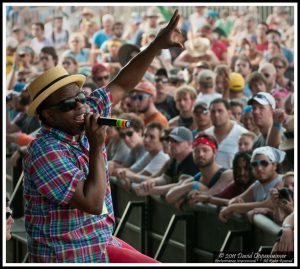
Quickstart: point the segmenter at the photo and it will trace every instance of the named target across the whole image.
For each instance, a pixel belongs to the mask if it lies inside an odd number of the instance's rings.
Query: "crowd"
[[[91,214],[101,214],[90,225],[103,221],[104,210],[110,218],[108,228],[112,230],[113,214],[108,186],[100,196],[103,205],[102,210],[89,210],[78,193],[72,200],[70,192],[76,185],[69,186],[67,195],[60,187],[58,192],[48,189],[69,180],[75,185],[73,176],[69,179],[70,170],[77,173],[69,162],[69,158],[78,159],[79,166],[88,175],[90,171],[104,178],[106,173],[90,166],[98,166],[122,182],[127,191],[133,189],[138,196],[161,195],[180,211],[184,203],[193,208],[199,202],[222,206],[219,216],[220,221],[226,223],[232,213],[246,213],[251,223],[255,214],[264,214],[283,228],[272,251],[293,251],[294,198],[294,73],[293,21],[284,6],[273,7],[273,11],[264,22],[258,17],[256,7],[216,11],[203,6],[195,6],[192,14],[175,19],[180,32],[177,42],[185,46],[163,46],[158,33],[169,23],[169,17],[157,7],[152,7],[140,14],[133,11],[128,21],[121,21],[113,14],[84,7],[64,8],[31,8],[32,17],[25,16],[21,6],[7,9],[6,75],[6,148],[10,164],[15,167],[13,177],[15,182],[24,168],[31,185],[41,173],[51,177],[50,169],[61,173],[56,182],[40,182],[41,199],[51,199],[63,206],[69,203],[73,206]],[[48,124],[73,135],[80,131],[63,122],[64,113],[75,109],[78,103],[89,103],[93,112],[107,117],[110,113],[109,99],[112,101],[111,117],[129,119],[132,125],[125,129],[110,126],[105,129],[97,128],[90,123],[87,135],[89,143],[100,151],[105,143],[108,164],[99,156],[85,160],[84,151],[87,141],[81,140],[83,153],[72,156],[59,146],[51,147],[37,138]],[[75,78],[68,83],[76,82],[81,88],[76,95],[52,93],[57,98],[44,96],[63,77],[68,75]],[[31,218],[28,212],[36,212],[30,202],[41,204],[41,200],[35,200],[38,185],[32,193],[27,182],[24,186],[26,220]],[[69,136],[46,128],[46,136],[54,135],[78,148]],[[16,218],[24,215],[23,201],[11,205]],[[57,170],[49,163],[54,157],[44,157],[42,149],[61,155],[55,163]],[[111,239],[109,252],[116,253],[115,248],[126,243]],[[160,45],[152,60],[148,54],[153,44]],[[60,109],[59,115],[45,112],[51,106]],[[11,212],[7,207],[7,225],[11,225]],[[83,121],[83,112],[74,116],[76,121]],[[65,258],[59,246],[55,246],[61,260]],[[34,227],[27,224],[26,228],[35,235]],[[65,91],[71,93],[71,87],[61,84]],[[101,106],[92,100],[96,97],[102,100]],[[112,94],[102,93],[100,89],[109,89]],[[76,214],[78,219],[88,219],[85,215]],[[54,218],[63,217],[62,208]],[[40,261],[40,256],[36,255],[31,261]],[[82,172],[78,174],[78,182],[82,181]],[[107,257],[101,256],[98,260],[107,261]],[[146,62],[136,63],[138,57]],[[61,234],[65,228],[60,228],[55,225]],[[33,153],[32,147],[40,142]],[[50,254],[47,261],[54,261]],[[40,9],[43,16],[35,13]],[[28,158],[28,147],[32,155]],[[41,207],[41,211],[46,211],[47,207]],[[37,251],[48,251],[46,247]],[[93,131],[102,138],[96,138]],[[174,14],[170,6],[169,14]],[[35,251],[30,241],[31,251]],[[124,91],[117,91],[122,86]]]

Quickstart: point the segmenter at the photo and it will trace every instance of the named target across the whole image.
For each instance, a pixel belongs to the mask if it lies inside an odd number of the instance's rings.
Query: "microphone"
[[[100,125],[114,126],[120,128],[129,128],[131,126],[131,122],[130,121],[125,119],[107,118],[103,117],[99,117],[97,120],[97,123]]]

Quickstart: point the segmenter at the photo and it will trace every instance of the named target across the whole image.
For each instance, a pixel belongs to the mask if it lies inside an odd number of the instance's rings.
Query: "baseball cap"
[[[156,92],[155,88],[153,84],[145,80],[139,83],[134,87],[133,91],[138,91],[151,94],[152,96],[156,96]]]
[[[270,94],[266,92],[259,92],[251,98],[248,102],[249,105],[252,105],[253,101],[255,101],[262,105],[269,105],[273,108],[271,109],[275,109],[276,105],[276,103],[274,97]]]
[[[100,70],[101,72],[106,71],[108,72],[109,71],[107,67],[104,65],[100,63],[95,63],[97,64],[94,64],[91,71],[92,71],[92,75],[94,75]]]
[[[215,73],[212,71],[208,69],[205,69],[203,70],[199,73],[197,79],[198,77],[198,82],[207,86],[213,86],[214,79],[215,77]]]
[[[245,85],[245,81],[242,75],[238,73],[234,72],[231,72],[229,76],[229,89],[235,91],[242,91]]]
[[[192,133],[188,128],[181,126],[182,127],[177,127],[173,129],[169,135],[169,138],[171,138],[177,141],[178,142],[188,141],[192,141],[193,139]]]
[[[208,111],[208,105],[207,103],[202,101],[198,101],[198,103],[197,101],[193,107],[193,113],[196,109],[201,108],[205,111]]]

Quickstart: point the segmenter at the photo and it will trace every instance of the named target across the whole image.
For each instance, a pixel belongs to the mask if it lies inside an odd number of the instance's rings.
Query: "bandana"
[[[216,153],[217,149],[216,145],[210,140],[206,138],[202,137],[198,137],[200,138],[196,138],[193,144],[193,148],[194,148],[199,144],[203,144],[208,146],[212,148],[213,152]]]
[[[262,154],[266,156],[274,163],[282,163],[284,159],[286,154],[285,152],[275,148],[268,146],[263,147],[257,148],[253,151],[251,161],[253,161],[254,157],[258,154]]]

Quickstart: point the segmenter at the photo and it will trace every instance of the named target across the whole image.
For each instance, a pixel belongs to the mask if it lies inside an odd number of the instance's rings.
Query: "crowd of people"
[[[84,7],[63,8],[54,6],[46,12],[43,21],[32,18],[38,18],[37,9],[44,11],[46,7],[32,8],[32,17],[25,16],[21,7],[7,8],[6,77],[6,150],[16,179],[24,170],[24,209],[18,204],[11,204],[13,212],[19,212],[18,217],[25,215],[30,262],[158,262],[138,252],[121,240],[112,236],[114,217],[108,177],[116,177],[123,185],[126,191],[132,190],[139,196],[160,195],[180,211],[185,203],[193,208],[198,203],[211,203],[222,207],[218,218],[225,224],[233,213],[246,213],[251,223],[255,214],[264,214],[283,228],[272,251],[293,251],[294,231],[294,63],[293,20],[285,7],[277,5],[264,21],[259,17],[257,7],[225,8],[219,11],[196,5],[193,12],[185,18],[171,8],[162,10],[157,7],[149,7],[142,14],[133,11],[128,21],[121,21],[115,15]],[[130,128],[105,127],[96,124],[98,115],[131,120]],[[11,210],[7,207],[7,227],[12,224]],[[49,248],[50,240],[57,242]],[[49,211],[51,222],[46,221]],[[11,237],[7,228],[7,241]],[[62,225],[62,220],[66,220],[68,225]]]

